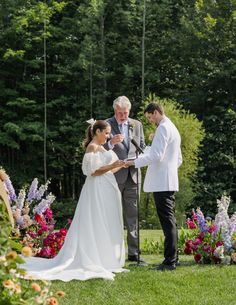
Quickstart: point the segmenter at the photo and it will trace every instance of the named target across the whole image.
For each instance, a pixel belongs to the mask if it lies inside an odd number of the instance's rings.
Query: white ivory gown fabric
[[[112,151],[104,151],[106,152],[87,153],[84,155],[82,167],[83,172],[87,177],[81,192],[73,220],[68,232],[63,246],[57,256],[51,259],[40,258],[36,257],[24,258],[26,263],[20,266],[25,269],[30,276],[37,279],[69,281],[74,279],[81,280],[86,280],[96,278],[113,279],[116,273],[123,272],[128,270],[122,268],[125,262],[125,254],[123,232],[123,226],[121,200],[121,196],[113,173],[108,172],[100,176],[93,177],[91,174],[100,167],[112,163],[117,159],[116,154]]]

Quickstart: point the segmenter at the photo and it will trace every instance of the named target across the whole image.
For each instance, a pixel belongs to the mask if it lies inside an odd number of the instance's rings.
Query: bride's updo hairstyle
[[[86,148],[91,141],[92,141],[93,137],[96,133],[96,130],[99,129],[100,131],[105,130],[109,125],[110,127],[109,123],[103,120],[98,120],[93,124],[92,124],[87,128],[86,133],[86,137],[83,142],[83,146]]]

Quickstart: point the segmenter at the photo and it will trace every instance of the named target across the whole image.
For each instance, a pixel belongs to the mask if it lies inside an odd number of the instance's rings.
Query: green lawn
[[[85,282],[77,281],[73,281],[65,283],[60,281],[54,281],[52,285],[53,290],[65,290],[66,296],[59,301],[61,305],[123,305],[219,305],[236,305],[236,295],[235,291],[236,273],[236,265],[229,266],[209,265],[198,265],[194,263],[192,256],[180,256],[181,265],[174,272],[166,271],[164,272],[149,270],[149,267],[130,267],[127,261],[126,268],[130,269],[130,273],[117,274],[114,281],[99,279],[90,280]],[[155,230],[141,231],[141,243],[146,237],[150,240],[160,238],[162,232]],[[163,259],[162,255],[141,255],[147,263],[159,263]]]

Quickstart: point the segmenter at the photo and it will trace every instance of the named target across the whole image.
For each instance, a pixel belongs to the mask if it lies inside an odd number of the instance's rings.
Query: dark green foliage
[[[17,188],[23,184],[31,182],[34,177],[44,180],[44,139],[46,130],[47,175],[51,180],[51,190],[59,200],[66,198],[77,200],[84,180],[81,169],[82,156],[84,152],[81,145],[87,127],[86,122],[90,117],[101,119],[111,116],[113,112],[112,101],[119,95],[127,95],[132,103],[132,116],[136,117],[141,105],[143,12],[144,8],[144,1],[116,1],[106,0],[84,1],[73,1],[3,0],[0,4],[0,147],[1,165],[6,168]],[[188,116],[195,112],[197,119],[202,120],[206,134],[200,153],[201,158],[197,170],[190,159],[185,159],[184,171],[191,173],[194,166],[194,189],[189,175],[181,175],[183,193],[180,192],[178,202],[182,205],[179,219],[183,219],[183,210],[188,206],[201,206],[205,214],[213,214],[216,209],[216,200],[225,190],[232,198],[232,211],[236,200],[235,185],[236,181],[235,160],[236,141],[235,136],[236,56],[236,21],[234,0],[158,1],[146,0],[144,83],[145,96],[154,91],[161,99],[174,100],[183,106]],[[190,134],[195,134],[197,126],[189,129],[189,120],[185,116],[186,124],[180,125],[184,148],[187,157],[198,141]],[[47,127],[45,131],[44,62],[45,58],[47,71]],[[177,113],[173,112],[173,119],[177,125],[182,122]],[[44,56],[44,38],[46,38],[46,56]],[[153,206],[150,217],[155,211]]]
[[[56,219],[56,223],[55,225],[56,229],[59,229],[65,227],[69,227],[70,222],[73,218],[77,202],[78,201],[65,199],[64,200],[63,202],[56,202],[56,204],[52,206],[54,217]]]

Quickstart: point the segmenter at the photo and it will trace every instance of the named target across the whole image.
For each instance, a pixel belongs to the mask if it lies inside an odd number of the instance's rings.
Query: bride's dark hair
[[[96,130],[99,129],[101,131],[105,129],[109,126],[110,126],[109,123],[103,120],[98,120],[93,124],[92,124],[87,128],[86,133],[86,137],[83,142],[83,145],[85,149],[91,141],[92,141],[93,137],[96,133]]]

